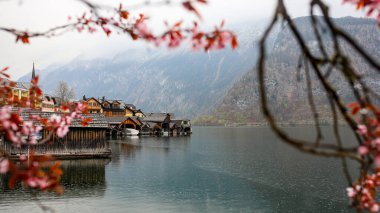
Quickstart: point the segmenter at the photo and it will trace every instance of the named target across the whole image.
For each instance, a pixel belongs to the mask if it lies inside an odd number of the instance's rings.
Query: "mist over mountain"
[[[298,45],[289,30],[285,25],[278,34],[272,49],[268,55],[266,65],[267,70],[266,75],[266,82],[267,94],[271,110],[277,117],[277,120],[281,122],[294,122],[309,123],[313,121],[312,116],[307,97],[307,89],[304,70],[297,72],[297,68],[301,52]],[[225,124],[226,123],[252,123],[263,122],[264,119],[261,113],[257,75],[256,69],[253,68],[238,80],[228,92],[219,106],[208,116],[204,116],[198,119],[198,122],[203,123]],[[375,20],[349,17],[334,19],[335,23],[353,37],[372,57],[376,59],[380,57],[380,30]],[[362,59],[358,55],[349,44],[343,43],[340,48],[350,56],[350,60],[354,68],[361,74],[365,74],[364,81],[375,91],[380,91],[379,75],[373,72],[372,68]],[[315,75],[311,71],[312,89],[315,100],[322,122],[327,122],[331,121],[331,115],[328,100],[322,86],[317,79]],[[318,53],[317,41],[312,28],[310,17],[301,17],[294,20],[297,27],[301,33],[303,38],[314,53]],[[352,92],[343,76],[334,70],[328,78],[329,81],[346,102],[353,101]],[[333,45],[330,34],[326,32],[322,37],[329,53],[331,54]],[[322,24],[323,29],[323,21],[319,19]]]
[[[252,24],[243,23],[236,30],[239,40],[239,50],[227,50],[204,52],[195,52],[184,47],[176,50],[168,50],[163,48],[127,50],[111,59],[76,60],[64,65],[54,65],[40,72],[42,89],[47,93],[52,94],[59,81],[65,81],[74,88],[78,99],[84,95],[98,97],[106,96],[108,98],[120,99],[136,105],[145,111],[173,112],[180,116],[193,117],[202,114],[208,113],[217,106],[233,83],[254,66],[257,58],[257,47],[256,42],[259,38],[264,27],[264,23]],[[29,81],[30,74],[21,77],[20,81]]]

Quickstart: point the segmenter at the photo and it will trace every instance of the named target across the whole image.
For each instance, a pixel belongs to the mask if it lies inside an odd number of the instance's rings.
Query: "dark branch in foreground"
[[[341,44],[344,43],[351,47],[356,53],[378,73],[380,73],[380,65],[349,35],[334,24],[329,15],[329,8],[324,4],[322,0],[310,0],[310,16],[312,31],[316,39],[318,51],[313,51],[307,44],[296,25],[294,21],[289,15],[283,0],[278,0],[275,13],[269,25],[266,29],[260,41],[260,49],[257,67],[262,111],[273,131],[286,143],[301,151],[319,156],[332,157],[337,157],[341,159],[344,174],[350,186],[354,184],[353,180],[348,169],[346,158],[350,158],[359,162],[361,166],[359,181],[365,181],[370,173],[379,173],[373,167],[374,157],[370,155],[362,156],[358,154],[358,147],[348,147],[342,140],[338,126],[340,117],[351,128],[355,136],[359,147],[369,143],[378,136],[363,133],[359,134],[359,123],[363,126],[371,126],[374,121],[378,122],[380,118],[380,113],[372,102],[372,98],[379,99],[380,96],[369,87],[352,65],[349,56],[341,49]],[[300,73],[299,69],[304,69],[306,77],[308,103],[314,120],[315,127],[317,134],[315,141],[300,140],[289,135],[277,124],[275,115],[271,112],[267,97],[266,80],[266,71],[267,56],[266,43],[269,36],[275,26],[280,23],[287,27],[298,45],[301,52],[300,61],[295,73],[298,77]],[[320,127],[318,110],[314,100],[311,76],[315,76],[326,94],[332,115],[333,128],[336,144],[326,143],[322,143],[323,135]],[[360,123],[354,119],[349,108],[330,81],[329,77],[333,71],[343,76],[349,87],[358,106],[357,111],[360,109]],[[331,36],[332,42],[332,52],[327,50],[328,48],[322,37],[320,30],[321,26]],[[360,204],[360,200],[356,200],[351,204],[360,211],[364,208],[374,211],[379,207],[373,204],[374,209],[370,209]],[[357,193],[355,199],[359,199],[366,194],[361,188]],[[322,18],[317,18],[314,14],[315,8],[322,12]],[[371,120],[368,111],[370,111],[375,118]],[[325,22],[324,26],[320,22]]]

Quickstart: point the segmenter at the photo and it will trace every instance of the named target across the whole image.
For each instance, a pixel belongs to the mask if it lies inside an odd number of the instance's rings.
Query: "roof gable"
[[[93,101],[97,102],[97,103],[101,104],[98,99],[97,99],[93,97],[86,99],[86,102]]]
[[[133,110],[136,110],[136,106],[132,104],[125,104],[125,107]]]

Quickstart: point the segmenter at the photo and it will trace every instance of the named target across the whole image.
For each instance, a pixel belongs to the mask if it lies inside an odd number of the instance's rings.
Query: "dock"
[[[107,136],[126,136],[126,129],[130,129],[137,130],[139,136],[189,136],[192,134],[192,130],[191,123],[189,119],[174,118],[174,113],[148,113],[143,117],[134,116],[128,117],[106,117],[106,119],[109,123],[109,128],[107,131]]]
[[[36,155],[49,155],[57,159],[72,159],[95,158],[107,158],[111,157],[111,150],[107,142],[109,137],[128,136],[160,137],[163,136],[190,136],[192,133],[192,127],[189,119],[175,118],[173,113],[147,113],[142,116],[107,116],[102,113],[91,113],[82,115],[82,119],[92,119],[87,126],[83,126],[80,119],[74,119],[70,125],[68,134],[64,138],[59,138],[56,134],[51,132],[40,124],[43,128],[39,135],[39,141],[49,139],[47,143],[36,145],[24,144],[20,146],[16,146],[3,138],[0,142],[0,147],[10,155],[10,158],[17,159],[22,155],[28,155],[32,152]],[[49,119],[53,114],[60,115],[65,114],[61,112],[43,112],[39,110],[26,109],[22,109],[19,116],[26,122],[29,118],[38,116],[44,119]]]
[[[69,127],[69,132],[65,137],[61,138],[54,134],[51,134],[49,130],[43,128],[40,134],[41,141],[49,137],[50,138],[48,142],[36,146],[25,144],[18,147],[5,140],[0,140],[0,145],[2,149],[9,153],[11,158],[17,159],[21,155],[27,155],[33,151],[35,155],[50,155],[58,159],[68,159],[91,158],[109,158],[111,155],[111,150],[108,145],[107,141],[106,132],[109,126],[103,114],[83,114],[83,117],[93,119],[87,126],[82,126],[81,119],[75,119]],[[53,114],[60,114],[58,113],[25,110],[21,112],[21,116],[25,122],[31,116],[39,116],[42,118],[48,118]]]

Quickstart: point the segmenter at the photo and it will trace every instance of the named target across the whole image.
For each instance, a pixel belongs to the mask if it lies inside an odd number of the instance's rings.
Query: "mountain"
[[[234,51],[230,50],[212,51],[208,53],[196,52],[186,49],[171,50],[153,49],[149,50],[145,49],[129,50],[110,59],[82,60],[76,60],[64,65],[55,65],[40,72],[42,89],[48,93],[52,93],[60,80],[65,81],[74,88],[78,99],[84,95],[98,97],[106,96],[108,98],[120,99],[136,105],[144,111],[173,112],[177,115],[192,117],[204,113],[208,113],[217,106],[233,83],[237,80],[255,64],[257,57],[257,47],[256,42],[260,36],[264,25],[260,24],[249,27],[246,23],[236,30],[240,42],[238,50]],[[30,80],[30,74],[22,77],[19,81],[26,81]]]
[[[267,58],[266,87],[271,110],[277,117],[277,121],[282,122],[289,122],[308,123],[312,122],[312,114],[308,103],[307,94],[307,87],[305,81],[305,74],[302,68],[301,72],[296,71],[301,52],[295,40],[291,34],[287,26],[284,26],[278,34],[273,46]],[[196,122],[206,124],[251,123],[259,123],[264,121],[260,108],[260,104],[259,93],[256,69],[253,68],[238,80],[227,93],[222,102],[210,115],[199,117]],[[349,17],[334,19],[334,21],[337,25],[349,34],[375,59],[380,58],[380,30],[375,20]],[[374,91],[380,91],[379,75],[375,73],[367,63],[362,59],[358,55],[347,43],[343,43],[340,48],[348,54],[354,68],[361,74],[365,74],[364,81],[366,81]],[[323,88],[317,79],[315,75],[311,75],[312,89],[315,100],[322,122],[331,122],[331,115],[327,98]],[[318,54],[319,50],[317,45],[317,41],[313,32],[310,17],[301,17],[293,20],[301,33],[303,38],[314,53]],[[348,86],[346,80],[334,69],[328,79],[333,86],[347,103],[353,100],[351,91]],[[333,44],[329,33],[325,31],[322,38],[330,54],[332,49]],[[323,20],[318,16],[319,22],[323,24]]]

